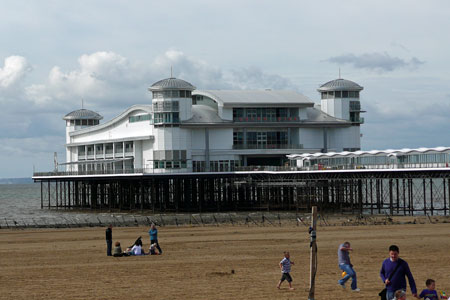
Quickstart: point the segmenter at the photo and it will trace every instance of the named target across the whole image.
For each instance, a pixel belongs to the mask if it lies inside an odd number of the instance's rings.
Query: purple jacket
[[[407,262],[399,258],[396,262],[392,262],[389,257],[383,261],[381,270],[380,271],[380,276],[384,284],[385,281],[394,270],[397,264],[399,263],[401,264],[398,268],[393,276],[390,281],[390,284],[386,286],[387,290],[394,292],[397,290],[402,289],[406,290],[406,285],[407,287],[405,276],[407,277],[411,288],[411,292],[416,295],[417,291],[415,282],[410,270]]]

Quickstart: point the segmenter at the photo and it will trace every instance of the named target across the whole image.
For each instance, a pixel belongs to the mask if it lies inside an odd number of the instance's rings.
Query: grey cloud
[[[415,69],[425,63],[414,56],[409,61],[398,57],[394,57],[385,52],[383,53],[375,52],[373,53],[367,53],[359,55],[351,54],[346,54],[338,56],[328,58],[326,61],[337,64],[349,64],[356,68],[361,69],[365,69],[375,71],[388,72],[403,68],[410,69]]]

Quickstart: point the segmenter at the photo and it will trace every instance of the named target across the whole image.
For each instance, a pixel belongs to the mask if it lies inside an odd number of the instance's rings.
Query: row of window
[[[298,108],[233,108],[233,118],[236,122],[240,118],[261,118],[274,119],[280,117],[285,117],[298,116]]]
[[[172,112],[168,113],[154,113],[154,124],[162,123],[166,123],[170,124],[174,123],[178,123],[180,122],[179,117],[179,113],[177,112]]]
[[[129,141],[131,142],[122,142],[114,143],[102,144],[90,145],[78,146],[78,155],[80,156],[89,155],[94,155],[94,148],[97,155],[102,155],[103,153],[107,154],[111,154],[113,153],[113,149],[115,149],[115,153],[123,153],[125,148],[125,153],[133,152],[133,142]]]
[[[217,161],[210,161],[209,171],[212,172],[222,172],[233,171],[238,167],[240,166],[240,161],[238,160],[221,160]],[[193,161],[193,172],[203,172],[207,171],[205,161]]]
[[[388,165],[392,163],[416,164],[427,163],[445,163],[450,161],[449,154],[445,153],[433,153],[429,154],[414,154],[400,155],[396,157],[380,156],[351,157],[330,158],[318,159],[311,159],[311,165],[317,164],[321,164],[327,166],[334,166],[355,164],[362,165]],[[359,150],[358,148],[354,148],[347,151],[352,151]]]
[[[176,169],[185,168],[187,167],[187,163],[185,160],[179,161],[165,161],[159,160],[161,161],[155,160],[154,163],[154,168],[157,169]]]
[[[99,120],[90,119],[86,120],[88,119],[84,120],[67,120],[66,122],[66,126],[90,126],[97,125],[99,124]]]
[[[130,116],[129,119],[129,123],[139,122],[143,121],[147,121],[151,120],[151,114],[143,114],[145,115]]]
[[[186,160],[187,156],[187,151],[185,150],[154,150],[153,153],[153,159],[156,160]]]
[[[178,112],[179,110],[179,102],[177,101],[154,101],[152,107],[153,105],[153,111],[156,112]]]
[[[191,98],[191,91],[187,90],[170,90],[166,91],[153,91],[153,99],[157,99],[174,98]]]
[[[322,92],[321,94],[321,98],[324,99],[344,98],[359,98],[359,91],[331,91],[327,92]]]
[[[250,145],[254,145],[258,144],[265,145],[284,145],[288,144],[288,131],[249,131],[245,132],[239,129],[235,129],[233,133],[233,145],[241,145],[245,144]]]

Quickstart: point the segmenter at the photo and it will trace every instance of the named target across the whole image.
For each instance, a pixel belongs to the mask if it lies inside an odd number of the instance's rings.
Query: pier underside
[[[252,172],[218,173],[164,174],[132,174],[101,176],[53,176],[33,177],[41,186],[41,208],[111,210],[165,212],[215,212],[238,211],[272,211],[276,210],[297,211],[309,210],[311,206],[317,205],[320,211],[327,212],[403,215],[426,214],[448,215],[449,211],[450,187],[450,169],[422,170],[398,170],[314,172]]]

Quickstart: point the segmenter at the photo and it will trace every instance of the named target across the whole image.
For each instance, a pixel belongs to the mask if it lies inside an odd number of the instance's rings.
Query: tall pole
[[[315,288],[315,278],[317,270],[317,255],[316,232],[317,210],[317,206],[312,206],[312,215],[310,231],[310,246],[311,250],[310,261],[310,289],[309,293],[308,300],[314,300]]]

